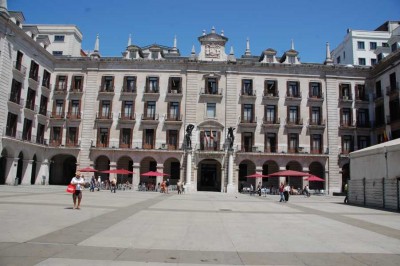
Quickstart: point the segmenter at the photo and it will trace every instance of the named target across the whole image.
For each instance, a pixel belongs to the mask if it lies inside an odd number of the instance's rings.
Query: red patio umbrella
[[[97,170],[93,168],[89,167],[86,167],[78,170],[81,172],[97,172]]]
[[[265,175],[264,175],[257,173],[250,175],[244,177],[251,178],[266,178],[269,176]]]
[[[311,181],[325,182],[325,180],[314,175],[310,175],[309,177],[304,180]]]
[[[170,176],[167,174],[156,171],[151,171],[141,174],[143,176]]]
[[[311,176],[311,174],[297,171],[291,170],[282,170],[284,171],[279,171],[268,175],[268,177],[278,177],[282,176],[286,177],[295,176],[300,177],[307,176]]]

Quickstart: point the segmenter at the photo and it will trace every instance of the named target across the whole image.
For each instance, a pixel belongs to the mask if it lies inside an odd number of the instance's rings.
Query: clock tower
[[[198,60],[203,61],[227,61],[228,58],[225,52],[225,45],[228,40],[223,34],[223,32],[222,31],[221,35],[215,33],[215,28],[213,27],[211,31],[211,33],[207,34],[203,30],[203,35],[197,39],[201,42],[201,49],[200,53],[198,57]]]

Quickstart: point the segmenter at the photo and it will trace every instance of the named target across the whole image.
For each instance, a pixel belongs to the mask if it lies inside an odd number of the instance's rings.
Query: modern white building
[[[335,64],[347,65],[370,66],[374,65],[385,55],[385,51],[390,49],[388,42],[392,35],[393,31],[398,30],[400,25],[400,21],[388,21],[383,24],[373,31],[363,30],[356,30],[348,29],[344,39],[331,53]],[[376,49],[383,50],[383,54],[380,53],[376,54]]]
[[[89,55],[77,54],[82,36],[75,26],[25,26],[14,21],[23,16],[21,12],[9,12],[3,2],[0,18],[0,94],[0,117],[1,135],[0,184],[42,184],[68,184],[76,169],[90,166],[100,170],[123,168],[136,172],[128,177],[135,187],[141,182],[158,184],[163,177],[142,177],[142,173],[155,170],[169,174],[172,183],[183,180],[190,191],[202,191],[237,192],[242,185],[263,181],[265,186],[278,186],[280,182],[288,182],[296,188],[306,185],[301,178],[274,178],[262,180],[249,179],[245,176],[255,173],[268,174],[285,169],[309,172],[325,179],[323,183],[311,184],[311,188],[324,190],[329,193],[340,192],[349,175],[349,152],[366,147],[377,141],[370,120],[374,115],[369,95],[375,90],[375,77],[371,78],[371,69],[363,67],[351,67],[333,64],[327,43],[325,62],[320,64],[300,62],[294,45],[281,56],[271,47],[254,56],[249,49],[249,40],[244,55],[236,58],[233,48],[227,49],[228,37],[213,28],[210,33],[203,32],[199,37],[200,51],[186,56],[180,54],[175,37],[173,47],[154,44],[139,48],[129,37],[127,48],[120,57],[101,57],[99,37],[95,43],[94,51]],[[65,36],[63,45],[54,42],[56,36]],[[52,55],[56,48],[63,51],[63,56]],[[109,176],[101,173],[102,179]],[[228,131],[234,133],[228,138]]]

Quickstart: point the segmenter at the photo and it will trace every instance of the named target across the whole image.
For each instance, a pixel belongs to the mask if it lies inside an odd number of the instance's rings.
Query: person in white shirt
[[[79,172],[76,172],[75,177],[72,178],[71,183],[73,185],[75,185],[75,192],[73,193],[73,197],[74,209],[80,209],[80,207],[82,196],[82,190],[85,184],[85,180],[82,178],[81,177],[81,172],[77,171]],[[78,202],[76,205],[76,201],[78,198]]]

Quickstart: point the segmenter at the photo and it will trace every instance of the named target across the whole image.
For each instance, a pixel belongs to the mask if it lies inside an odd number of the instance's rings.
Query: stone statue
[[[188,124],[186,128],[186,132],[185,136],[186,146],[187,149],[191,149],[192,148],[191,143],[191,138],[192,132],[195,126],[192,124]]]
[[[235,128],[231,127],[229,127],[228,130],[227,140],[229,141],[229,149],[232,149],[233,147],[235,137],[234,136],[234,132]]]

